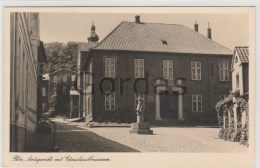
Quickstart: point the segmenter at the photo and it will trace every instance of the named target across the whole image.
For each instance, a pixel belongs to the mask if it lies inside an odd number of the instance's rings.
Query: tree
[[[77,53],[78,43],[76,42],[69,42],[66,44],[65,44],[58,42],[50,42],[52,43],[48,43],[44,44],[45,46],[46,53],[48,62],[48,64],[45,69],[47,73],[48,72],[53,72],[58,70],[62,68],[66,68],[71,70],[76,71],[77,65],[77,61],[76,56],[77,58]]]

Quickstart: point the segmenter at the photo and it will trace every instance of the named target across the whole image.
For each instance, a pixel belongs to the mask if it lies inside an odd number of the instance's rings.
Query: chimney
[[[210,23],[208,23],[207,36],[209,39],[212,39],[211,28],[210,27]]]
[[[135,18],[135,23],[140,23],[140,15],[136,15]]]
[[[198,26],[197,21],[195,21],[194,28],[195,31],[198,32]]]

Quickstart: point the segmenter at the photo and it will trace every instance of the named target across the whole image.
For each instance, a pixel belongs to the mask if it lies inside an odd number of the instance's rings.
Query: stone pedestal
[[[153,132],[154,131],[150,130],[150,124],[147,122],[141,122],[139,123],[131,123],[131,128],[130,133],[135,134],[153,134]]]

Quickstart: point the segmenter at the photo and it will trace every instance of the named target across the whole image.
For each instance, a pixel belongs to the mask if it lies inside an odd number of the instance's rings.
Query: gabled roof
[[[97,43],[90,43],[82,42],[78,42],[78,47],[79,51],[89,51],[89,50],[97,45]]]
[[[242,64],[243,63],[248,63],[249,61],[249,47],[247,46],[239,46],[235,47],[234,51],[234,55],[236,55],[236,52],[238,56]]]
[[[94,46],[93,50],[114,50],[135,51],[156,52],[179,53],[209,54],[228,55],[232,55],[232,51],[208,38],[201,34],[185,26],[181,25],[173,24],[151,23],[121,22],[114,30],[95,47]]]

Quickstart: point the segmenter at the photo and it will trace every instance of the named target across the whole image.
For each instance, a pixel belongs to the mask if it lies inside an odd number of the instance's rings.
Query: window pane
[[[219,63],[219,67],[222,68],[223,68],[223,64],[221,63]]]
[[[200,74],[200,69],[197,69],[197,74]]]
[[[109,97],[109,93],[106,92],[105,95],[105,97],[109,98],[107,97]]]
[[[202,103],[200,102],[198,102],[198,111],[201,112],[202,110]]]
[[[228,64],[229,63],[225,62],[225,68],[228,68]]]
[[[200,100],[202,99],[202,96],[200,95],[197,96],[199,101]]]
[[[110,61],[111,65],[115,65],[115,58],[111,58]]]
[[[193,111],[196,112],[197,111],[196,106],[196,102],[194,101],[192,105]]]
[[[144,60],[142,59],[140,59],[140,66],[143,66],[144,64]]]
[[[192,95],[192,100],[196,100],[196,95]]]
[[[195,63],[196,62],[192,61],[192,67],[195,67]]]
[[[197,67],[200,68],[201,67],[201,63],[199,62],[197,62]]]

